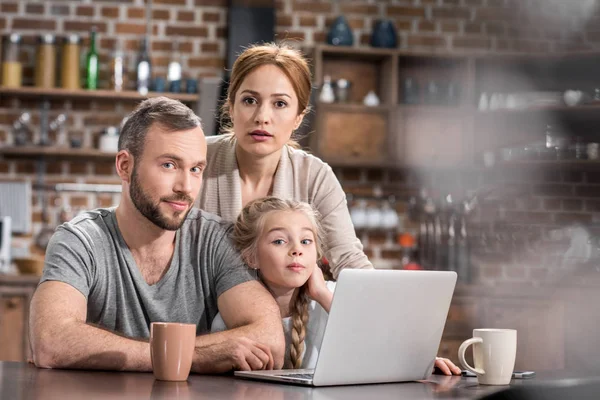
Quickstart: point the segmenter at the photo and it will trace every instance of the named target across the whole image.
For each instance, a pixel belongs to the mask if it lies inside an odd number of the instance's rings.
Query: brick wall
[[[357,45],[367,45],[372,26],[377,19],[387,17],[393,19],[398,30],[400,46],[404,49],[471,52],[518,52],[593,49],[600,45],[600,30],[595,30],[600,15],[596,2],[549,0],[367,0],[357,1],[277,0],[277,38],[297,39],[302,46],[324,42],[328,26],[337,15],[344,14],[352,27]],[[568,225],[573,221],[592,223],[598,220],[600,185],[595,173],[558,171],[547,176],[533,189],[511,201],[485,203],[488,210],[477,215],[473,223],[489,232],[499,232],[505,221],[520,221],[548,240],[534,241],[526,251],[509,253],[498,246],[478,259],[480,281],[491,284],[500,281],[544,280],[551,269],[535,270],[535,262],[528,261],[530,268],[521,260],[506,260],[508,256],[531,253],[534,246],[549,242],[552,229]],[[127,64],[132,71],[140,38],[145,30],[145,8],[143,0],[24,1],[2,0],[0,7],[0,29],[3,33],[17,31],[23,34],[22,58],[25,64],[26,83],[31,83],[34,58],[34,36],[42,32],[61,34],[76,32],[86,37],[91,24],[98,28],[101,64],[106,66],[118,37],[127,50]],[[225,61],[227,8],[227,0],[154,0],[152,10],[152,55],[155,74],[164,76],[170,53],[170,44],[176,37],[180,39],[185,74],[189,77],[221,75]],[[69,114],[69,133],[82,135],[85,145],[93,146],[103,127],[116,124],[135,105],[128,102],[92,101],[54,101],[52,105],[51,118],[64,111]],[[386,193],[393,193],[405,199],[422,185],[435,186],[447,180],[438,173],[426,176],[388,171],[344,169],[336,171],[347,191],[356,194],[372,194],[373,182],[380,183]],[[111,162],[62,161],[49,164],[47,182],[85,182],[118,183]],[[368,253],[376,263],[398,263],[399,251],[392,232],[360,232]],[[31,111],[35,121],[39,121],[39,102],[29,99],[0,98],[0,144],[10,139],[10,126],[22,111]],[[49,217],[56,224],[59,205],[67,203],[74,207],[85,208],[115,204],[119,196],[106,194],[96,195],[66,193],[50,195]],[[0,178],[16,179],[21,178],[35,179],[35,166],[32,160],[0,160]],[[34,203],[34,235],[42,228],[40,203],[36,196]],[[486,182],[491,178],[481,173],[475,181],[457,173],[452,175],[457,181]],[[105,67],[101,75],[101,85],[107,85]],[[398,203],[398,210],[405,211],[405,203]]]

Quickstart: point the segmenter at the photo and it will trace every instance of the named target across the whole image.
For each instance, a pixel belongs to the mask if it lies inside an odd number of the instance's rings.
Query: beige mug
[[[196,333],[196,325],[192,324],[159,322],[151,322],[150,339],[150,349],[153,372],[156,379],[167,381],[186,381],[189,375],[191,368],[195,345]]]
[[[463,368],[477,375],[479,384],[490,385],[507,385],[510,383],[515,363],[517,344],[517,331],[512,329],[473,329],[473,338],[467,340],[462,343],[458,351],[458,358]],[[470,366],[465,359],[465,352],[470,345],[473,345],[473,356],[475,367]]]

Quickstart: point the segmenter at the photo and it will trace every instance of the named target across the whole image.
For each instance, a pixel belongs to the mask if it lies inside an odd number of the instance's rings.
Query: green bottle
[[[95,26],[91,28],[90,39],[90,48],[87,54],[86,61],[86,89],[97,89],[98,83],[98,77],[99,63],[98,54],[96,48],[96,28]]]

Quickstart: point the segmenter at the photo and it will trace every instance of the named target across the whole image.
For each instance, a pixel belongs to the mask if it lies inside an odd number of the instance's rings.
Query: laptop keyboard
[[[289,378],[287,377],[303,379],[308,379],[312,380],[313,378],[313,374],[309,373],[295,373],[291,374],[285,374],[279,375],[277,376],[282,377]]]

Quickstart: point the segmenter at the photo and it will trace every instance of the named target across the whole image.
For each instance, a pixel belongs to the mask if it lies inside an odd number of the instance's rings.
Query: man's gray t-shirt
[[[153,285],[147,285],[118,227],[114,208],[89,211],[58,227],[47,248],[44,271],[41,281],[59,281],[69,284],[81,292],[87,298],[87,322],[96,324],[129,337],[148,338],[150,322],[176,322],[197,324],[197,334],[210,333],[210,324],[218,312],[217,299],[222,293],[239,284],[255,279],[242,261],[229,236],[232,226],[217,216],[198,209],[192,209],[181,227],[176,233],[176,244],[170,267],[160,281]]]

